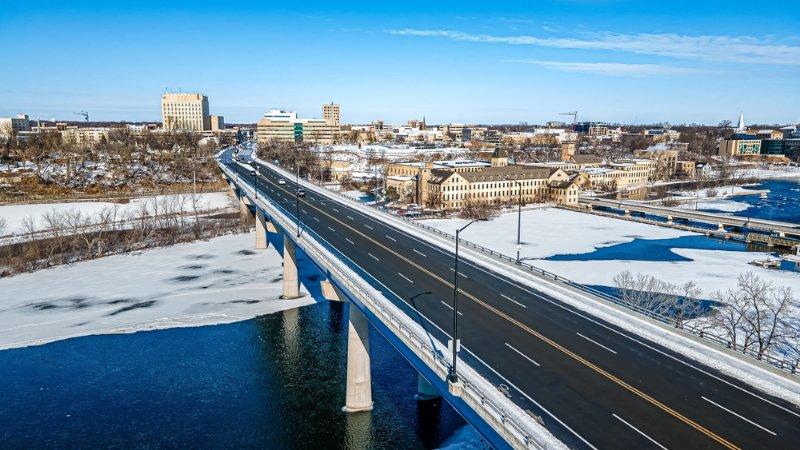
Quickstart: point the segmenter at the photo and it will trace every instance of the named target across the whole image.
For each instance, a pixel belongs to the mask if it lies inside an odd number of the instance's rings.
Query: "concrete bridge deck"
[[[580,198],[579,204],[618,209],[623,211],[644,213],[664,217],[670,217],[674,219],[683,219],[708,223],[714,225],[741,228],[747,228],[765,233],[773,233],[780,234],[784,237],[800,238],[800,224],[751,218],[708,212],[652,205],[629,201],[589,198]]]
[[[743,382],[606,322],[589,316],[543,291],[538,291],[498,272],[470,263],[464,263],[460,278],[462,358],[488,380],[506,390],[511,400],[540,419],[546,427],[569,446],[579,448],[690,448],[749,447],[794,448],[800,440],[800,409],[795,405],[759,391]],[[452,254],[408,232],[311,189],[298,208],[302,224],[343,256],[341,264],[352,264],[380,291],[429,331],[431,338],[446,342],[452,325]],[[277,205],[284,205],[286,215],[292,217],[296,201],[294,180],[270,165],[257,163],[261,173],[256,176],[260,195]],[[250,171],[229,160],[221,164],[244,181],[251,178]]]

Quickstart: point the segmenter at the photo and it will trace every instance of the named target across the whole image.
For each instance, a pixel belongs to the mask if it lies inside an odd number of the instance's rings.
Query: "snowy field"
[[[590,252],[598,248],[631,241],[636,238],[653,239],[674,238],[693,234],[688,232],[560,209],[547,207],[522,211],[521,259],[538,259],[560,254],[577,254]],[[493,249],[507,255],[516,255],[517,235],[517,212],[509,212],[500,215],[486,222],[476,222],[460,234],[461,238]],[[420,222],[453,234],[456,229],[465,225],[469,221],[462,219],[432,219]]]
[[[122,333],[155,329],[224,323],[248,319],[260,315],[314,303],[309,295],[293,300],[279,300],[282,290],[282,266],[280,255],[271,247],[266,250],[254,250],[254,235],[250,233],[220,237],[205,241],[150,250],[135,254],[117,255],[0,279],[0,349],[38,344],[76,336],[107,333]]]
[[[522,238],[521,257],[530,264],[585,284],[614,286],[613,277],[624,270],[648,274],[675,283],[694,280],[703,291],[704,297],[711,297],[715,291],[734,287],[739,274],[750,270],[764,279],[800,292],[800,273],[766,269],[750,265],[750,261],[768,258],[769,253],[687,249],[672,249],[674,253],[691,259],[691,261],[634,261],[630,260],[580,261],[553,261],[542,259],[553,255],[587,253],[599,248],[640,239],[667,239],[695,235],[685,231],[554,208],[540,208],[522,212]],[[516,256],[517,214],[509,212],[485,222],[476,222],[460,234],[462,238],[511,256]],[[421,222],[451,233],[468,222],[460,219],[434,219]]]
[[[120,220],[139,213],[144,208],[151,208],[155,202],[173,202],[185,204],[187,210],[191,210],[191,200],[192,194],[173,194],[168,195],[134,198],[128,203],[98,202],[89,201],[81,202],[25,204],[0,205],[0,218],[5,219],[6,223],[6,230],[0,230],[0,235],[17,234],[23,232],[23,222],[27,216],[32,219],[36,230],[42,230],[45,225],[42,215],[53,211],[58,212],[79,211],[86,215],[93,216],[113,208],[117,208],[116,215]],[[226,193],[217,192],[198,194],[198,210],[204,212],[216,210],[231,206],[231,202]]]

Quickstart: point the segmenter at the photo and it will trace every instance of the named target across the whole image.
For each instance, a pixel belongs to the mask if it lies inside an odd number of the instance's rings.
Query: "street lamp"
[[[254,185],[255,196],[255,200],[259,199],[258,198],[258,184],[257,169],[254,169],[250,171],[250,172],[253,177]]]
[[[522,195],[522,184],[516,180],[512,180],[508,177],[506,177],[506,180],[517,184],[518,190],[518,219],[517,242],[517,248],[516,263],[519,264],[520,262],[521,238],[521,217]]]
[[[458,333],[458,272],[459,250],[459,236],[461,232],[472,224],[478,221],[484,221],[487,219],[476,219],[471,221],[461,228],[456,230],[455,241],[454,277],[453,290],[453,324],[452,347],[452,363],[448,377],[449,381],[453,383],[458,382],[458,376],[456,370],[457,352],[459,344]]]
[[[295,156],[295,160],[296,178],[295,189],[296,209],[295,213],[297,221],[297,226],[296,235],[299,239],[301,233],[301,229],[299,201],[299,197],[298,193],[299,189],[299,161]]]

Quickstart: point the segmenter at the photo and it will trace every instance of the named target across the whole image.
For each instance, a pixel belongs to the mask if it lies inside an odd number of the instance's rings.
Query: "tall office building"
[[[340,125],[340,105],[332,103],[328,104],[323,104],[323,119],[328,123],[334,125]]]
[[[202,94],[194,93],[165,93],[162,97],[162,120],[164,129],[170,131],[176,130],[187,131],[202,131],[211,129],[211,122],[209,114],[209,109],[208,98]]]

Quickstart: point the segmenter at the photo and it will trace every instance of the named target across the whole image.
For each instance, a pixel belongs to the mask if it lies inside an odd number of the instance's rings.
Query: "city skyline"
[[[321,105],[332,101],[342,105],[341,118],[343,123],[365,123],[378,118],[395,123],[426,116],[428,123],[537,123],[568,119],[558,113],[577,110],[580,119],[624,123],[717,123],[744,114],[749,123],[796,123],[800,117],[794,105],[799,103],[800,42],[798,18],[791,16],[791,2],[770,2],[769,16],[750,11],[745,2],[675,2],[650,11],[645,2],[586,0],[492,5],[438,4],[370,5],[369,9],[353,5],[238,5],[219,9],[215,3],[173,4],[118,2],[110,6],[78,1],[66,7],[53,2],[7,5],[0,21],[0,36],[22,45],[12,45],[6,57],[14,63],[12,70],[0,73],[0,117],[25,112],[33,119],[79,119],[73,112],[89,110],[93,120],[159,121],[159,98],[164,91],[200,92],[208,96],[211,109],[231,122],[255,123],[271,107],[295,110],[303,117],[322,117]],[[58,64],[58,77],[44,68]]]

